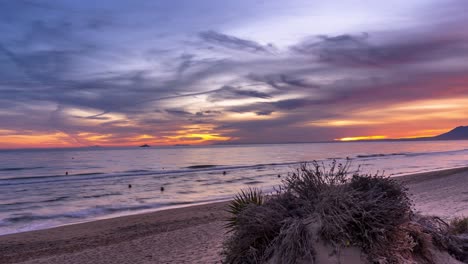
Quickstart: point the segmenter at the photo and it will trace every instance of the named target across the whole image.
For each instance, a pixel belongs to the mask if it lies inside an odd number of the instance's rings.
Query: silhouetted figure
[[[223,171],[223,175],[226,175],[228,173],[225,171]]]
[[[68,171],[64,174],[67,175],[68,175]]]
[[[130,184],[129,183],[128,188],[132,188],[132,185]]]
[[[161,192],[162,192],[166,189],[163,187],[160,188]]]

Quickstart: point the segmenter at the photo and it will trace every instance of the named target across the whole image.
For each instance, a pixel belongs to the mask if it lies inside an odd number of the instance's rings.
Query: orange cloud
[[[4,133],[0,134],[0,147],[5,148],[26,148],[49,147],[72,147],[76,145],[76,142],[66,134],[62,132],[51,133],[47,134],[20,134],[10,130],[10,134],[6,134]]]
[[[227,141],[232,139],[222,135],[214,131],[214,125],[205,124],[203,125],[195,125],[183,126],[182,129],[177,131],[175,135],[168,136],[164,137],[177,144],[200,144],[207,143],[215,141]]]
[[[465,105],[468,105],[468,98],[439,98],[441,99],[420,100],[383,106],[371,109],[367,108],[357,110],[345,113],[338,119],[327,119],[317,120],[307,123],[308,126],[328,128],[342,131],[341,134],[349,134],[344,137],[339,137],[334,140],[346,141],[375,139],[392,138],[411,138],[436,136],[464,123],[468,115],[468,110]],[[363,134],[367,134],[372,136],[359,136]]]
[[[201,124],[197,125],[191,125],[181,126],[180,129],[163,136],[150,134],[149,133],[133,135],[122,135],[110,133],[99,133],[82,131],[72,134],[68,134],[63,132],[45,133],[35,133],[32,131],[22,132],[11,130],[0,129],[0,148],[33,148],[72,147],[78,147],[98,145],[103,146],[137,146],[142,144],[159,145],[192,144],[206,144],[216,142],[231,140],[231,137],[224,136],[219,132],[215,131],[215,126],[210,124]]]

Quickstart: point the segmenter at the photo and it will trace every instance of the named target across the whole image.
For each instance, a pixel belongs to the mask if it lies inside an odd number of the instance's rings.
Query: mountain
[[[383,140],[386,141],[423,141],[444,140],[468,140],[468,126],[459,126],[445,133],[436,136],[430,137],[411,138],[393,139]]]
[[[383,139],[371,140],[357,140],[360,141],[365,141],[369,142],[382,141],[386,142],[387,141],[393,142],[394,141],[424,141],[445,140],[468,140],[468,126],[459,126],[445,133],[436,136],[430,137],[408,138]]]
[[[459,126],[450,131],[445,133],[431,138],[431,139],[438,140],[460,140],[467,139],[468,141],[468,126]]]

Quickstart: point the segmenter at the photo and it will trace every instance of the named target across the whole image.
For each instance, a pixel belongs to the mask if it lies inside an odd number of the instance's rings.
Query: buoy
[[[282,176],[279,174],[276,176],[279,178]]]
[[[223,171],[223,175],[226,175],[228,173],[225,171]]]
[[[130,184],[129,183],[128,188],[132,188],[132,185]]]
[[[162,187],[160,189],[162,193],[165,189],[163,188],[165,187]]]
[[[68,171],[64,174],[67,175],[68,175]]]

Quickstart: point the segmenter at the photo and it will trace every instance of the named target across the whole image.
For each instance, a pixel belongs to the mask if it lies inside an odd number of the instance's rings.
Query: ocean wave
[[[31,214],[17,215],[2,219],[2,223],[5,227],[11,224],[32,223],[31,222],[48,220],[65,219],[87,219],[91,220],[107,215],[119,213],[124,212],[132,212],[145,211],[155,209],[194,204],[205,203],[210,202],[221,201],[224,199],[201,199],[203,200],[191,201],[177,201],[162,203],[154,203],[143,205],[110,206],[100,206],[77,211],[58,214],[41,215],[35,214]]]
[[[366,158],[381,157],[392,156],[407,155],[407,153],[379,153],[375,154],[365,154],[355,156],[358,158]]]
[[[128,170],[123,172],[132,173],[147,172],[150,170]]]
[[[122,193],[120,192],[114,192],[112,193],[107,193],[92,195],[82,196],[81,198],[87,199],[94,198],[99,198],[103,197],[112,196],[122,195]]]
[[[186,167],[186,168],[193,169],[199,169],[208,168],[212,168],[217,166],[219,165],[214,165],[206,164],[204,165],[194,165]]]
[[[458,154],[463,152],[467,152],[468,154],[468,149],[462,149],[458,150],[442,151],[424,152],[419,152],[409,153],[405,155],[408,156],[412,156],[429,155],[443,155],[450,154],[448,155],[454,154]]]
[[[31,180],[36,179],[61,178],[71,178],[74,176],[86,176],[101,175],[106,173],[100,172],[93,172],[91,173],[80,173],[76,174],[60,175],[48,175],[28,176],[16,177],[2,178],[1,177],[0,182],[4,181],[19,180]]]
[[[12,177],[0,179],[0,184],[5,185],[20,185],[42,183],[52,183],[74,181],[79,181],[121,178],[143,176],[160,176],[157,178],[170,177],[179,177],[179,174],[187,174],[205,172],[216,172],[220,173],[223,171],[236,170],[261,168],[267,166],[288,166],[303,163],[303,161],[299,162],[292,162],[278,163],[274,165],[266,164],[245,165],[229,166],[224,166],[208,167],[197,169],[198,170],[190,169],[171,170],[163,171],[157,170],[151,171],[143,170],[139,173],[135,172],[129,173],[129,171],[113,173],[104,173],[100,172],[62,175],[29,176],[23,177]]]
[[[60,196],[58,197],[45,200],[35,201],[18,202],[6,203],[0,204],[0,206],[16,206],[30,204],[38,204],[54,202],[66,200],[66,199],[71,198],[68,196]]]
[[[128,206],[125,207],[102,207],[90,208],[88,209],[60,214],[40,215],[29,214],[9,217],[4,219],[5,222],[14,224],[23,223],[27,223],[37,221],[49,220],[56,219],[85,219],[99,216],[111,213],[122,211],[128,211],[150,209],[150,206],[133,206],[135,207]]]
[[[57,218],[80,218],[78,217],[74,217],[70,215],[65,214],[61,215],[35,215],[32,214],[28,215],[23,215],[6,218],[3,220],[7,223],[11,223],[15,224],[20,223],[37,221],[54,219]]]
[[[382,153],[362,154],[356,155],[356,158],[376,158],[380,157],[397,156],[412,156],[433,155],[437,155],[458,154],[464,152],[468,152],[468,149],[461,149],[459,150],[440,151],[422,152],[411,152],[391,153]]]
[[[251,185],[255,185],[260,184],[265,182],[257,180],[251,180],[253,181],[248,181],[244,182],[244,184]]]
[[[45,167],[10,167],[8,168],[0,168],[0,171],[15,171],[28,170],[41,169]]]
[[[82,173],[74,174],[70,174],[70,176],[84,176],[93,175],[97,175],[106,174],[102,172],[92,172],[90,173]],[[67,174],[66,176],[68,176]]]
[[[106,179],[112,179],[147,176],[152,176],[159,179],[168,178],[176,178],[195,173],[205,173],[215,175],[220,174],[224,171],[241,170],[260,170],[273,167],[296,166],[302,163],[306,163],[311,161],[290,161],[292,162],[272,163],[245,165],[238,165],[226,166],[211,164],[203,164],[184,167],[180,169],[166,170],[148,170],[144,169],[138,170],[130,170],[119,172],[110,172],[112,173],[99,172],[81,173],[65,175],[22,176],[18,177],[11,177],[0,179],[0,185],[23,185],[41,183],[41,184],[48,183],[97,180]],[[461,152],[467,152],[468,149],[434,152],[412,152],[390,153],[373,153],[367,154],[365,153],[356,155],[353,159],[365,159],[382,158],[396,156],[438,155],[451,154],[457,154]],[[329,160],[327,157],[323,161]]]
[[[66,200],[71,197],[67,196],[59,196],[61,197],[57,197],[43,201],[44,202],[54,202]]]
[[[177,191],[178,194],[192,194],[197,193],[197,191],[191,190],[180,190],[182,191]]]

